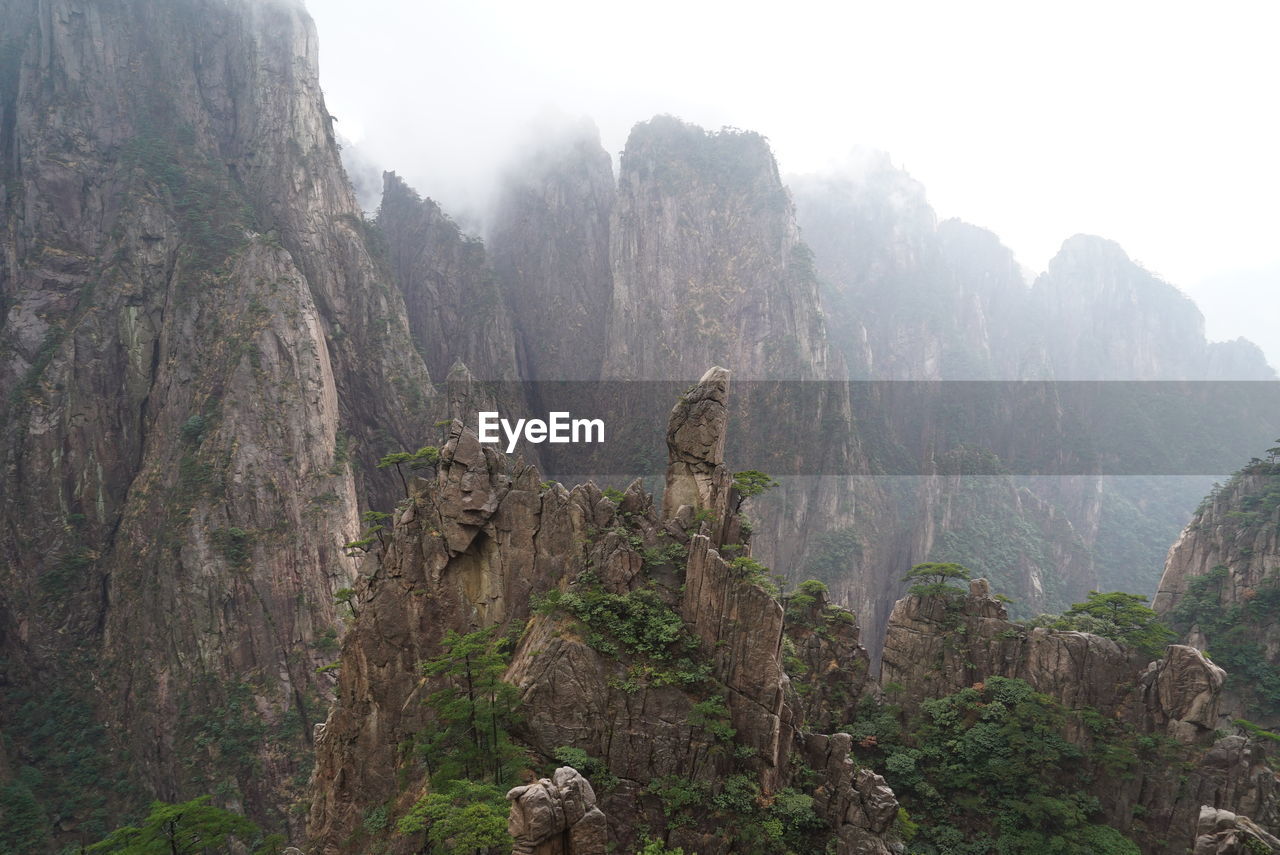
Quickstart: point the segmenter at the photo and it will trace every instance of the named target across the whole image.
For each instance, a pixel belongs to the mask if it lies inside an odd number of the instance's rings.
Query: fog
[[[647,4],[423,2],[407,0],[307,0],[319,30],[322,84],[338,130],[371,169],[392,168],[467,224],[477,222],[512,151],[551,116],[590,117],[615,160],[633,123],[666,112],[712,129],[728,125],[760,131],[770,139],[784,174],[819,172],[847,163],[855,146],[881,149],[925,186],[939,217],[959,217],[995,231],[1029,269],[1041,270],[1066,237],[1083,231],[1118,240],[1133,258],[1190,294],[1204,309],[1211,338],[1252,337],[1280,366],[1280,239],[1280,113],[1274,107],[1280,52],[1274,49],[1280,6],[1264,2],[1202,5],[1145,2],[999,3],[805,3],[651,2]]]

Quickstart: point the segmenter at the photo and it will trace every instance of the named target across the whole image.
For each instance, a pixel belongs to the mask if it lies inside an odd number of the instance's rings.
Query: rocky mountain
[[[434,741],[474,684],[438,666],[476,633],[502,657],[497,667],[516,713],[502,720],[521,749],[509,776],[549,776],[509,790],[511,827],[519,851],[572,843],[584,852],[636,849],[645,839],[689,851],[892,852],[900,835],[938,840],[949,826],[982,841],[1001,798],[1041,813],[1024,832],[1047,835],[1060,827],[1072,852],[1176,853],[1205,835],[1223,841],[1268,840],[1280,802],[1264,736],[1223,734],[1224,671],[1192,647],[1171,644],[1157,661],[1110,637],[1012,623],[986,581],[912,594],[897,603],[889,620],[879,681],[871,680],[854,615],[828,603],[822,585],[809,582],[781,603],[743,535],[725,459],[728,374],[714,368],[675,405],[667,435],[669,466],[662,508],[638,484],[611,498],[589,483],[569,490],[477,443],[470,430],[455,422],[436,476],[414,481],[383,552],[370,558],[355,601],[356,619],[342,646],[337,703],[318,732],[310,852],[418,851],[424,842],[410,819],[437,793],[460,792]],[[984,729],[960,770],[963,793],[951,794],[956,766],[930,766],[942,740],[954,747],[978,721]],[[1017,766],[1040,745],[1057,753],[1050,784],[1028,781]],[[948,718],[947,705],[975,702],[980,716]],[[994,779],[1006,767],[1015,777],[1011,798]],[[940,798],[951,823],[934,823]],[[577,766],[550,771],[555,762],[571,757]],[[902,797],[920,823],[898,811]],[[467,646],[473,664],[487,655]]]
[[[758,133],[729,131],[713,133],[662,115],[634,127],[622,156],[612,249],[614,272],[610,348],[605,367],[605,377],[650,379],[697,374],[698,366],[720,362],[733,365],[743,380],[840,378],[843,372],[830,361],[810,252],[800,242],[791,203],[767,143]]]
[[[1055,378],[1065,380],[1272,379],[1276,376],[1259,351],[1246,342],[1210,343],[1205,338],[1203,316],[1190,299],[1131,260],[1117,243],[1093,236],[1079,235],[1068,239],[1035,284],[1031,295],[1043,318],[1056,320],[1045,328]]]
[[[758,134],[737,131],[709,132],[669,116],[659,116],[632,129],[616,183],[594,130],[575,126],[557,134],[513,166],[500,197],[489,238],[504,288],[513,301],[518,332],[536,380],[592,377],[605,383],[699,377],[706,364],[730,364],[739,378],[739,410],[771,414],[739,426],[757,449],[783,443],[796,449],[797,468],[843,474],[858,468],[863,455],[848,394],[837,384],[813,395],[805,412],[781,413],[767,403],[771,388],[750,381],[842,380],[846,370],[828,342],[810,250],[799,239],[794,210],[767,142]],[[853,530],[855,517],[865,517],[862,529],[872,531],[885,511],[881,486],[835,473],[830,477],[781,478],[782,486],[753,512],[761,561],[780,569],[798,567],[819,532]],[[895,536],[859,545],[861,569],[849,557],[840,590],[847,604],[877,604],[874,613],[887,613],[882,584],[897,573]],[[564,343],[572,341],[573,358],[544,363],[562,374],[549,374],[535,364]]]
[[[763,136],[660,117],[636,125],[615,173],[594,129],[578,126],[526,148],[507,173],[483,241],[390,172],[373,221],[353,196],[318,84],[316,32],[301,5],[288,0],[0,0],[0,789],[0,852],[48,853],[97,840],[157,799],[175,803],[204,795],[315,852],[420,851],[459,809],[501,838],[509,809],[517,851],[632,851],[649,843],[709,855],[739,851],[887,853],[912,834],[908,803],[931,835],[946,825],[926,805],[939,732],[929,710],[1040,710],[1050,745],[1090,789],[1044,789],[1046,803],[1111,844],[1128,834],[1154,855],[1199,835],[1214,847],[1266,843],[1277,824],[1259,726],[1273,727],[1273,461],[1252,466],[1211,499],[1171,554],[1158,605],[1187,635],[1154,665],[1100,636],[1024,628],[984,592],[900,600],[908,567],[927,559],[962,562],[1017,598],[1017,615],[1059,609],[1103,582],[1143,586],[1142,563],[1174,533],[1185,491],[1015,478],[999,465],[1021,447],[1001,433],[985,448],[954,447],[944,417],[895,412],[885,389],[854,394],[843,380],[1274,378],[1250,343],[1208,344],[1197,309],[1101,238],[1074,237],[1033,285],[994,235],[958,221],[937,223],[920,186],[880,157],[850,175],[795,181],[793,200]],[[479,443],[471,422],[478,405],[537,410],[542,401],[501,381],[642,381],[701,377],[674,408],[666,437],[639,438],[662,493],[570,483]],[[760,496],[732,478],[746,445],[774,450],[799,472]],[[768,381],[798,381],[817,391],[804,407],[778,408]],[[740,443],[727,443],[728,374],[734,368]],[[915,478],[875,477],[901,459],[927,460]],[[389,452],[422,449],[414,470],[378,463]],[[1032,438],[1058,443],[1065,422]]]
[[[4,728],[12,767],[26,770],[39,809],[55,832],[89,840],[131,803],[216,789],[260,819],[285,827],[310,765],[310,724],[327,706],[328,679],[318,673],[343,626],[333,593],[350,585],[357,568],[342,546],[359,535],[362,509],[380,504],[390,485],[370,464],[388,449],[415,446],[425,437],[435,394],[411,340],[404,301],[370,246],[369,231],[343,174],[316,77],[316,36],[310,19],[294,4],[189,0],[171,3],[7,0],[0,8],[4,26],[0,105],[3,231],[0,267],[0,362],[3,589]]]
[[[813,251],[817,271],[823,282],[823,302],[831,316],[833,336],[856,378],[904,380],[965,379],[1018,379],[1045,375],[1046,358],[1035,336],[1024,328],[1028,288],[1011,252],[988,232],[957,221],[938,222],[921,185],[878,152],[866,152],[842,173],[791,178],[802,235]]]
[[[520,377],[532,381],[600,379],[609,341],[609,319],[613,288],[610,236],[616,190],[611,160],[601,145],[597,130],[588,124],[570,127],[526,152],[506,171],[489,236],[499,283],[517,321],[517,338],[522,356]]]
[[[956,220],[938,223],[921,185],[879,153],[866,153],[837,173],[791,179],[802,237],[813,248],[834,345],[842,350],[854,376],[890,380],[1256,380],[1276,377],[1258,349],[1248,342],[1211,343],[1205,338],[1203,317],[1189,298],[1130,259],[1114,242],[1086,235],[1071,237],[1033,284],[994,235]],[[1062,589],[1075,597],[1098,585],[1147,592],[1157,579],[1165,547],[1186,522],[1190,498],[1207,487],[1207,478],[1100,478],[1087,476],[1031,480],[1022,484],[1044,503],[1044,510],[1070,522],[1066,539],[1049,538],[1043,546],[1056,553],[1080,543],[1093,554],[1087,562],[1076,559]],[[1042,516],[1001,513],[1007,531],[1042,529],[1051,524]],[[936,515],[932,501],[947,485],[931,484],[919,494],[919,520]],[[994,438],[988,451],[1008,461],[1021,451]],[[961,478],[950,486],[982,491],[982,485]],[[910,438],[900,425],[892,433]]]
[[[723,456],[729,374],[714,368],[676,405],[668,435],[670,465],[662,509],[635,483],[619,498],[609,498],[591,483],[568,489],[478,443],[474,434],[456,422],[435,480],[415,480],[386,549],[357,588],[357,617],[341,648],[338,700],[317,738],[318,762],[310,827],[313,852],[339,852],[376,845],[408,853],[421,844],[402,830],[384,835],[364,821],[376,808],[400,817],[433,791],[451,786],[432,771],[430,753],[412,748],[447,714],[432,702],[444,683],[420,667],[457,641],[449,634],[488,630],[512,644],[502,679],[515,688],[521,712],[513,727],[534,765],[573,755],[594,770],[592,784],[613,842],[634,849],[646,828],[666,845],[715,854],[767,842],[831,840],[836,852],[886,852],[898,806],[877,775],[855,772],[848,736],[808,734],[783,662],[784,613],[761,566],[752,560]],[[801,766],[815,770],[818,784],[800,773]]]

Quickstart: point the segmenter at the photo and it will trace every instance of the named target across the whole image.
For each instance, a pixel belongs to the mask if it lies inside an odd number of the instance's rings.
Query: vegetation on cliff
[[[863,719],[850,727],[867,757],[885,776],[909,812],[914,834],[908,850],[913,853],[945,852],[951,855],[1044,855],[1137,855],[1139,849],[1120,833],[1101,824],[1099,800],[1087,788],[1093,773],[1084,750],[1063,735],[1071,711],[1021,680],[992,677],[973,687],[924,703],[919,713],[902,723],[893,707],[865,706]]]

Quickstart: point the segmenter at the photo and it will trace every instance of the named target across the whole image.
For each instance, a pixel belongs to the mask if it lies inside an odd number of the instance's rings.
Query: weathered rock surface
[[[660,116],[635,126],[623,151],[611,236],[613,287],[609,345],[603,375],[612,378],[658,379],[698,376],[707,365],[732,365],[739,379],[803,379],[841,375],[829,372],[828,345],[808,250],[801,244],[792,206],[767,143],[759,134],[728,130],[713,134],[669,116]]]
[[[864,767],[859,769],[852,758],[852,739],[847,733],[828,735],[808,734],[804,742],[804,755],[808,763],[823,778],[815,793],[815,801],[818,811],[835,831],[837,855],[885,855],[897,851],[891,844],[891,829],[898,815],[899,804],[883,777]]]
[[[1263,855],[1280,851],[1280,840],[1259,826],[1247,817],[1237,815],[1225,810],[1204,806],[1201,810],[1197,826],[1194,855]]]
[[[826,593],[817,593],[806,607],[800,601],[804,595],[793,594],[787,605],[784,633],[793,651],[791,659],[784,658],[790,680],[797,693],[797,704],[806,729],[818,733],[833,732],[855,720],[857,705],[870,679],[870,656],[860,642],[860,630],[853,612],[828,604]]]
[[[730,475],[724,463],[724,449],[728,416],[726,405],[729,385],[729,371],[716,367],[707,371],[693,388],[680,399],[672,413],[667,433],[668,463],[663,501],[663,517],[675,518],[683,506],[692,512],[709,511],[716,520],[724,520],[728,508]]]
[[[1280,623],[1267,603],[1273,600],[1280,565],[1280,467],[1259,461],[1242,471],[1207,499],[1170,550],[1153,607],[1184,633],[1184,640],[1193,646],[1222,653],[1218,645],[1248,651],[1246,660],[1262,659],[1261,668],[1280,666]],[[1228,677],[1229,705],[1223,711],[1229,719],[1246,718],[1270,730],[1280,726],[1280,715],[1248,676]],[[1196,598],[1186,599],[1197,586],[1204,586]]]
[[[370,464],[390,445],[417,446],[424,439],[433,397],[422,361],[410,345],[404,307],[367,245],[362,215],[345,180],[318,81],[315,27],[299,4],[187,0],[171,3],[4,0],[0,97],[0,398],[6,402],[0,415],[0,575],[16,631],[5,634],[0,658],[28,661],[43,693],[62,686],[95,709],[87,728],[110,737],[111,765],[148,796],[172,799],[217,789],[261,820],[282,828],[310,753],[309,722],[324,705],[329,679],[316,673],[342,624],[332,597],[357,571],[341,545],[358,536],[360,511],[390,493]],[[276,740],[254,740],[237,755],[218,751],[209,730],[233,705]],[[6,735],[20,744],[28,734],[8,727]]]
[[[404,761],[399,746],[425,725],[424,691],[419,664],[438,652],[438,642],[447,630],[461,632],[525,619],[531,596],[546,590],[562,571],[585,561],[585,528],[596,523],[600,492],[584,487],[569,493],[559,487],[542,489],[537,473],[479,444],[474,434],[455,421],[433,482],[416,479],[386,548],[357,586],[357,621],[343,642],[336,702],[317,741],[316,797],[311,810],[309,833],[315,851],[338,852],[367,809],[399,793],[395,773]]]
[[[1111,713],[1123,708],[1145,663],[1115,641],[1086,633],[1028,629],[1009,621],[1004,604],[992,597],[985,580],[973,580],[967,594],[958,591],[952,596],[908,596],[898,602],[889,620],[881,668],[881,685],[893,683],[904,687],[904,704],[911,705],[958,691],[992,675],[1022,679],[1070,708],[1092,707]]]
[[[1223,490],[1210,497],[1170,550],[1153,607],[1164,615],[1173,611],[1193,579],[1207,575],[1218,567],[1226,567],[1229,575],[1222,589],[1222,604],[1226,606],[1242,602],[1268,578],[1280,570],[1280,506],[1268,513],[1259,510],[1262,498],[1280,479],[1265,465],[1233,479]],[[1241,519],[1252,513],[1254,517]]]
[[[588,780],[571,767],[556,768],[552,779],[543,778],[532,784],[514,788],[506,796],[512,802],[508,830],[514,841],[512,855],[604,855],[609,851],[607,822],[604,815],[596,805],[596,796]]]

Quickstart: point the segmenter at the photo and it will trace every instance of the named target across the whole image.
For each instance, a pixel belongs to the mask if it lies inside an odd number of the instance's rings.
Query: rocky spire
[[[672,410],[667,432],[668,464],[663,501],[663,514],[666,519],[708,510],[723,521],[727,508],[731,477],[723,462],[728,414],[727,408],[729,371],[721,367],[711,367],[696,385],[684,394]]]
[[[529,785],[514,788],[506,794],[511,803],[508,830],[514,841],[513,855],[606,855],[608,835],[605,815],[596,805],[596,796],[589,781],[572,767],[559,767],[551,779],[543,778]]]

